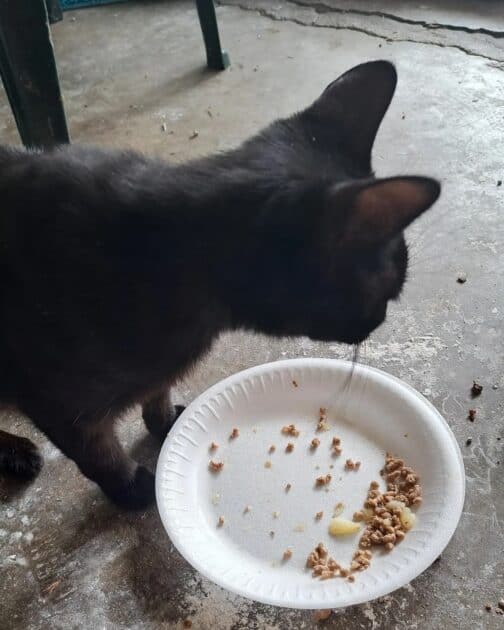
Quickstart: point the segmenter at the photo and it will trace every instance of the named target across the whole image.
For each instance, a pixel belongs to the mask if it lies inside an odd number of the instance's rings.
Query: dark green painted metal
[[[70,142],[59,84],[46,7],[44,0],[0,0],[0,73],[16,122],[24,146],[49,148],[59,144]]]
[[[215,10],[214,4],[213,0],[196,0],[197,9],[205,45],[207,58],[207,64],[210,69],[217,70],[223,70],[228,67],[230,62],[229,57],[226,51],[222,50],[220,40]]]
[[[49,21],[50,24],[52,24],[63,20],[63,16],[62,11],[59,0],[45,0]]]

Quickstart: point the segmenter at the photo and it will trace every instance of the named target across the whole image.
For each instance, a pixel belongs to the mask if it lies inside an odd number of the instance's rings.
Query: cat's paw
[[[149,432],[160,441],[163,442],[174,423],[183,412],[186,407],[182,405],[176,405],[172,408],[173,410],[169,417],[163,416],[158,408],[152,408],[148,405],[144,407],[142,415],[146,426]]]
[[[0,471],[13,475],[13,476],[26,481],[34,479],[39,473],[43,465],[43,459],[38,450],[37,446],[27,438],[16,436],[12,436],[8,443],[4,445],[0,442]]]
[[[143,509],[149,506],[154,502],[155,496],[155,478],[153,474],[143,466],[137,466],[133,478],[120,487],[105,491],[114,503],[126,509],[138,510]]]

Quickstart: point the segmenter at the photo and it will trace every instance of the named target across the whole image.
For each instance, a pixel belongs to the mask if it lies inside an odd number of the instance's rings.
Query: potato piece
[[[361,528],[360,524],[341,517],[335,517],[330,521],[329,528],[329,533],[334,536],[340,536],[354,534],[358,532]]]
[[[416,516],[408,507],[404,507],[399,517],[402,525],[406,531],[410,530],[414,527],[416,520]]]

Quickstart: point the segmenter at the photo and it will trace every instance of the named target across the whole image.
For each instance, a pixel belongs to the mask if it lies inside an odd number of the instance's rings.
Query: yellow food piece
[[[400,515],[399,516],[401,523],[406,531],[410,530],[414,527],[416,520],[416,516],[408,507],[404,507]]]
[[[329,533],[334,536],[340,536],[354,534],[358,532],[361,528],[360,524],[341,517],[335,517],[330,521],[329,528]]]

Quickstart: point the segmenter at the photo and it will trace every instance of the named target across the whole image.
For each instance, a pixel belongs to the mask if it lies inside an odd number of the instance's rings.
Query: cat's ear
[[[345,145],[345,150],[349,153],[365,168],[370,168],[371,151],[377,131],[394,93],[397,81],[396,69],[389,61],[375,61],[359,65],[345,73],[328,86],[324,92],[306,112],[315,116],[330,128],[334,128],[338,136]]]
[[[330,224],[334,221],[337,226],[337,238],[342,245],[353,247],[367,247],[383,244],[401,232],[436,201],[440,193],[440,185],[435,179],[413,176],[407,176],[375,180],[371,180],[340,185],[329,191],[328,195],[325,218],[327,231],[331,234]]]

